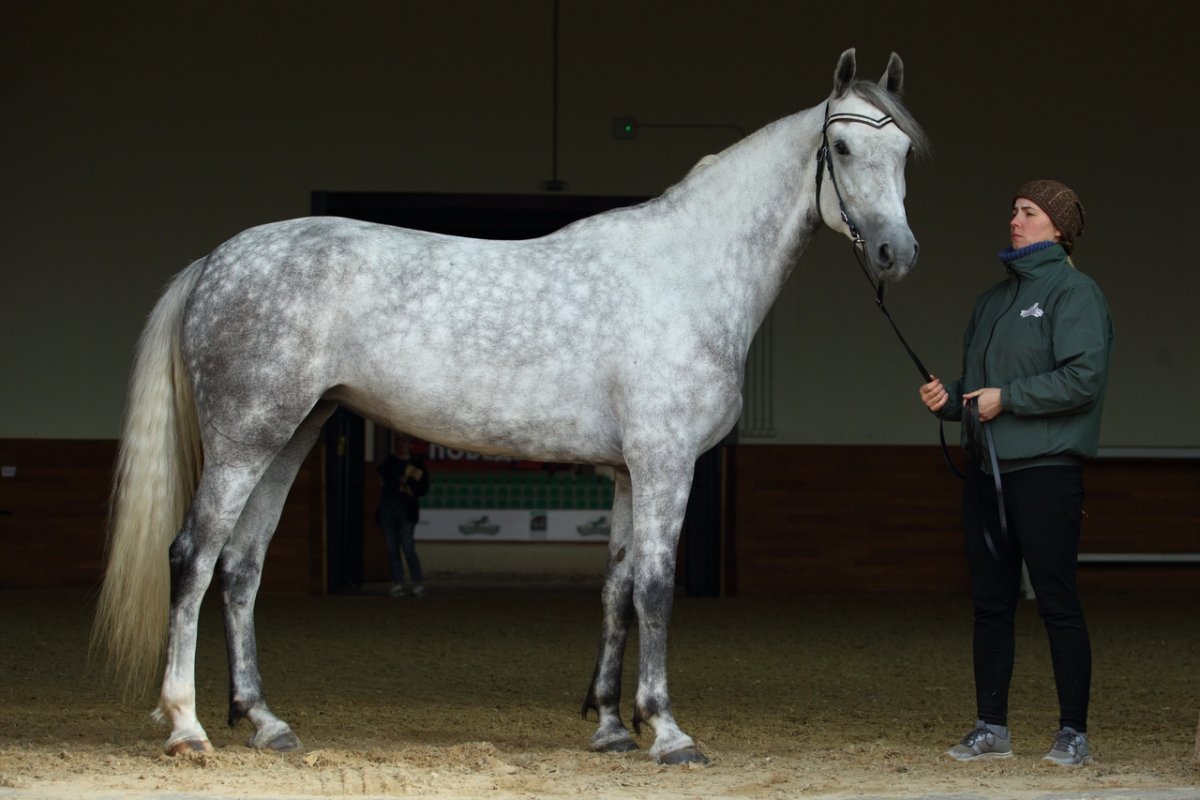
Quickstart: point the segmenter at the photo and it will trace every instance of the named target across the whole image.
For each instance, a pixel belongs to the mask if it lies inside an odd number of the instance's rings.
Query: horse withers
[[[521,241],[478,241],[325,216],[291,220],[245,230],[175,276],[156,305],[139,340],[113,490],[106,574],[93,635],[131,687],[146,686],[166,655],[157,715],[171,725],[166,752],[207,751],[212,746],[196,714],[194,672],[199,606],[215,572],[220,574],[231,680],[229,723],[252,722],[250,746],[285,751],[301,746],[296,734],[267,707],[258,665],[252,612],[267,548],[297,469],[338,404],[400,432],[479,453],[613,466],[616,476],[600,647],[582,712],[599,717],[590,748],[614,752],[638,748],[620,713],[621,670],[629,625],[639,625],[638,683],[631,723],[654,729],[649,756],[665,764],[706,760],[674,718],[667,687],[666,646],[680,529],[698,455],[724,437],[739,417],[744,363],[752,338],[803,250],[822,224],[856,238],[875,280],[900,280],[916,262],[917,244],[906,222],[904,169],[909,150],[926,146],[922,132],[899,101],[904,67],[894,53],[880,82],[857,81],[853,49],[838,60],[828,101],[770,124],[709,160],[655,200],[583,219],[541,238]]]

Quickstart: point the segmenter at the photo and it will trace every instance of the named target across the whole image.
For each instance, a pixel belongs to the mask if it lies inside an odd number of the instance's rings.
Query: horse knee
[[[633,604],[640,618],[644,621],[665,609],[669,611],[673,600],[674,588],[673,581],[668,579],[664,576],[656,575],[643,580],[636,580],[632,594]]]

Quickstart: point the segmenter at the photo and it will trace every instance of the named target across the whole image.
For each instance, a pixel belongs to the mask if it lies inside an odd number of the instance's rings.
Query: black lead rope
[[[825,120],[822,131],[822,144],[817,153],[816,188],[816,205],[820,214],[820,197],[824,171],[828,170],[838,203],[841,218],[851,234],[852,250],[862,272],[874,291],[876,304],[887,320],[902,345],[927,384],[935,379],[904,337],[884,303],[884,285],[882,281],[877,284],[871,276],[865,257],[865,241],[850,217],[836,180],[827,135],[828,126],[835,121],[855,122],[869,125],[877,129],[893,123],[892,117],[886,115],[877,119],[858,114],[842,113],[830,115],[828,101],[825,108]],[[1002,538],[1007,539],[1008,529],[1001,477],[990,426],[980,419],[977,403],[969,400],[963,410],[968,419],[968,441],[977,448],[979,441],[975,426],[982,430],[994,480]],[[939,439],[946,464],[953,474],[965,481],[966,477],[953,463],[946,442],[942,423],[939,419]],[[993,558],[999,560],[999,553],[985,521],[983,527],[984,540]]]
[[[1000,528],[1003,537],[1007,540],[1008,528],[1000,470],[995,452],[993,435],[989,424],[982,421],[979,416],[978,404],[973,400],[968,402],[965,410],[973,426],[968,429],[968,439],[977,448],[980,434],[974,428],[982,429],[984,444],[987,450],[995,488]],[[985,518],[981,522],[985,542],[993,558],[1000,560],[999,554],[990,534]]]

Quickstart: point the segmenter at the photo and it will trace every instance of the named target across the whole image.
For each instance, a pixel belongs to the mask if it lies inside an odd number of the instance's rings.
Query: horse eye
[[[849,149],[847,145],[842,141],[837,141],[834,145],[835,151],[840,155],[849,155]]]

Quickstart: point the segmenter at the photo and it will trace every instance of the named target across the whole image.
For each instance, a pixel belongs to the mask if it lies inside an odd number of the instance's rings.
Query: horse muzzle
[[[906,226],[891,226],[874,235],[868,234],[864,239],[867,255],[876,278],[880,281],[896,282],[903,279],[915,266],[919,255],[919,245],[912,233]]]

